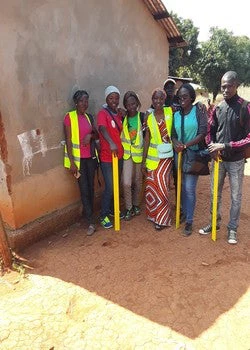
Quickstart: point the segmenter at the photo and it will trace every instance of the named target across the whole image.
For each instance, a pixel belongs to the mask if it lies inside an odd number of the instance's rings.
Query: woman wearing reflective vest
[[[169,195],[170,191],[170,179],[172,171],[173,157],[173,149],[171,139],[170,140],[172,129],[173,115],[171,107],[164,107],[164,103],[166,98],[165,90],[157,89],[152,93],[152,104],[154,109],[148,116],[146,122],[145,147],[144,145],[142,170],[146,177],[145,197],[146,201],[146,213],[147,219],[153,222],[156,230],[161,230],[170,226],[171,226],[171,212]]]
[[[122,131],[122,114],[119,108],[120,93],[117,87],[110,85],[105,90],[105,95],[106,103],[97,115],[97,123],[100,141],[100,164],[104,180],[104,189],[101,202],[100,222],[103,228],[107,229],[111,229],[113,225],[110,219],[110,216],[114,215],[113,181],[112,154],[114,154],[118,159],[118,164],[119,180],[121,177],[123,162],[123,149],[120,136]],[[120,213],[121,220],[123,217],[122,213]]]
[[[83,90],[78,90],[73,97],[76,109],[65,115],[64,124],[66,140],[64,160],[64,166],[69,169],[72,174],[74,175],[78,182],[83,208],[88,224],[87,235],[92,235],[95,231],[95,221],[93,216],[94,196],[94,183],[95,171],[97,167],[97,155],[95,147],[95,141],[98,137],[97,131],[94,125],[93,117],[89,114],[85,113],[88,107],[89,94]]]
[[[125,206],[126,210],[124,219],[128,221],[135,215],[140,215],[141,211],[140,206],[142,182],[142,175],[141,168],[143,152],[143,127],[144,113],[139,112],[141,105],[138,97],[134,91],[127,91],[124,96],[123,102],[126,112],[123,122],[123,130],[121,135],[122,143],[124,150],[123,161],[124,159],[122,176],[123,180],[123,186]]]

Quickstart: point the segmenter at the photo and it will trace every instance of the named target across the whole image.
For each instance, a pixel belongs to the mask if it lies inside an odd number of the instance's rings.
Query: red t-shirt
[[[84,145],[83,145],[82,141],[87,134],[91,134],[92,130],[92,126],[91,125],[87,119],[85,115],[78,115],[79,134],[80,150],[80,158],[90,158],[91,156],[90,144]],[[67,126],[71,126],[71,124],[69,114],[67,114],[64,119],[64,125]]]
[[[106,127],[106,129],[114,143],[116,144],[118,151],[118,159],[121,159],[123,156],[123,147],[121,141],[120,135],[122,130],[122,118],[120,114],[113,115],[114,121],[112,118],[109,113],[109,112],[104,109],[101,109],[97,115],[97,121],[98,129],[101,125],[102,126]],[[112,162],[112,153],[110,149],[110,145],[109,144],[103,136],[99,131],[100,149],[100,160],[103,162]],[[117,126],[117,124],[119,126],[119,130]]]

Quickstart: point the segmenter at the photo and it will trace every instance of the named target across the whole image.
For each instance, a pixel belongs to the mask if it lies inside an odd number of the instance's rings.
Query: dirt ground
[[[160,349],[250,349],[250,295],[249,284],[250,280],[249,197],[250,176],[245,176],[240,226],[238,230],[239,244],[231,247],[226,240],[230,198],[228,181],[225,185],[223,197],[223,224],[217,235],[217,241],[213,242],[210,236],[201,237],[198,233],[198,229],[209,221],[209,177],[200,177],[198,185],[197,205],[194,223],[194,233],[189,237],[182,237],[181,229],[176,230],[174,226],[159,232],[155,231],[151,223],[146,221],[144,213],[128,222],[121,221],[121,232],[99,228],[91,238],[86,236],[84,227],[78,223],[64,231],[49,237],[24,250],[21,255],[29,260],[29,264],[35,267],[29,277],[17,281],[16,273],[5,275],[0,284],[0,324],[14,332],[0,333],[0,349]],[[53,319],[47,319],[53,315],[60,315],[60,327],[55,328]],[[12,335],[22,329],[22,339]],[[33,320],[37,322],[38,332],[34,327]],[[250,175],[249,166],[246,173]],[[52,306],[57,302],[57,308]],[[58,328],[61,332],[58,338]]]

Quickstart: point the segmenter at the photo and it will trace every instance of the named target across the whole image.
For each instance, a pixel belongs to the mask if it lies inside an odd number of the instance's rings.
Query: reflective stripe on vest
[[[128,160],[131,156],[135,163],[140,163],[142,162],[143,150],[143,136],[140,118],[140,114],[138,111],[137,116],[137,131],[135,143],[133,145],[131,142],[128,129],[128,119],[127,115],[124,119],[123,124],[123,130],[121,135],[121,139],[124,150],[124,152],[123,159]]]
[[[74,162],[78,169],[80,169],[80,148],[79,133],[79,129],[78,118],[76,110],[69,112],[70,121],[71,125],[71,132],[72,152]],[[64,162],[64,167],[69,168],[70,168],[70,160],[68,156],[67,147],[67,145],[65,145]],[[86,113],[85,116],[89,123],[90,123],[91,126],[91,123],[89,118]]]
[[[161,136],[157,122],[153,113],[152,113],[148,116],[148,120],[147,123],[150,130],[150,144],[149,144],[147,156],[146,161],[146,166],[149,170],[153,170],[156,169],[160,160],[158,156],[157,145],[161,144],[162,140]],[[170,107],[164,107],[164,113],[166,126],[169,137],[171,137],[172,127],[173,117],[172,108]]]

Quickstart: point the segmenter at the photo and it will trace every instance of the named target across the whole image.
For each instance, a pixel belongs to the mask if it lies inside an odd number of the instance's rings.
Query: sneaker
[[[185,227],[183,231],[183,235],[186,236],[190,236],[192,233],[192,225],[191,223],[187,223],[186,222]]]
[[[137,216],[141,214],[141,210],[139,206],[135,206],[134,204],[133,209],[133,211],[134,215],[132,216],[136,215]]]
[[[87,236],[92,236],[96,230],[95,225],[94,224],[90,224],[87,230]]]
[[[109,229],[113,227],[113,226],[108,216],[107,216],[102,219],[101,220],[101,224],[105,229]]]
[[[208,225],[204,227],[199,230],[199,234],[204,235],[210,234],[212,231],[212,226],[213,225],[209,224]],[[219,225],[216,225],[216,229],[217,231],[221,228],[220,227]]]
[[[237,233],[236,231],[232,229],[228,229],[228,243],[231,244],[237,244]]]
[[[131,219],[134,215],[133,208],[132,208],[128,210],[126,210],[124,220],[127,221],[131,220]]]
[[[125,213],[121,212],[120,213],[120,220],[124,219],[125,217]],[[114,212],[110,211],[110,214],[108,214],[112,217],[114,217]]]

